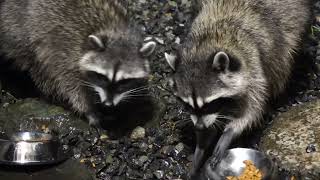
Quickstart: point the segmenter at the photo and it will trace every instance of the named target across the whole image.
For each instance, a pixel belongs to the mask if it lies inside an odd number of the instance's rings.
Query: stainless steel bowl
[[[210,180],[225,180],[227,176],[237,176],[241,175],[245,167],[244,160],[251,160],[257,168],[261,171],[263,176],[263,180],[275,180],[279,179],[278,174],[278,169],[271,159],[270,159],[263,153],[259,151],[251,149],[241,148],[237,148],[228,150],[224,158],[213,168],[208,164],[206,165],[204,175],[205,173],[205,179]]]
[[[51,164],[60,162],[67,159],[69,154],[67,150],[64,150],[58,139],[49,134],[37,132],[20,132],[14,134],[7,139],[0,139],[0,164],[17,165],[36,165]]]

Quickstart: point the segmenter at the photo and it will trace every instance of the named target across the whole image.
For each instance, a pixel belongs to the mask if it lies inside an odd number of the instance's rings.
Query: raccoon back
[[[242,47],[258,51],[257,57],[260,61],[260,65],[268,82],[270,94],[276,95],[283,90],[286,82],[290,74],[293,62],[292,57],[299,47],[303,33],[304,33],[308,24],[311,20],[311,1],[305,0],[202,0],[202,9],[193,23],[190,35],[190,41],[199,42],[199,39],[205,39],[209,37],[214,40],[215,48],[225,48],[237,51],[242,51]],[[254,58],[248,57],[246,63],[249,71],[252,71],[253,78],[257,67],[257,62],[252,62]],[[244,50],[240,56],[251,55]],[[235,44],[241,45],[235,48]]]

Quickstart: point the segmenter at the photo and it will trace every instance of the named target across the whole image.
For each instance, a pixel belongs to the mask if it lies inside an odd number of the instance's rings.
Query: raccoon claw
[[[218,156],[213,156],[209,161],[210,168],[213,169],[217,166],[217,164],[221,161],[223,156],[221,155],[216,155]]]
[[[210,164],[211,168],[215,168],[216,166],[222,159],[225,154],[225,152],[227,149],[227,147],[223,147],[218,145],[219,146],[216,146],[215,150],[214,150],[212,158],[210,160]]]
[[[213,140],[216,136],[217,135],[216,132],[209,130],[203,130],[199,131],[196,131],[197,143],[196,149],[194,155],[194,156],[191,173],[190,174],[192,180],[193,178],[197,180],[199,179],[199,174],[201,173],[201,169],[209,156],[211,156],[211,151],[209,151],[211,145]]]

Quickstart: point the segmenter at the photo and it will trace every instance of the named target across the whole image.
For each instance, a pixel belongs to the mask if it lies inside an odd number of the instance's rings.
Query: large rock
[[[274,121],[271,127],[266,132],[262,138],[261,145],[262,150],[276,159],[280,166],[284,169],[299,173],[305,179],[309,179],[320,178],[320,100],[293,107],[288,111],[279,115]]]
[[[88,123],[74,116],[69,112],[60,107],[52,105],[36,99],[26,99],[22,100],[18,100],[12,104],[8,103],[4,103],[0,109],[0,132],[3,132],[7,134],[10,134],[17,131],[29,131],[33,130],[42,131],[48,131],[56,133],[60,135],[65,134],[71,134],[75,131],[87,131],[89,128]]]

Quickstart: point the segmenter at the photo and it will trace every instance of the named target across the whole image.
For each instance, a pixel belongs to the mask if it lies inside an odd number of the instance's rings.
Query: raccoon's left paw
[[[87,120],[88,118],[89,124],[90,126],[96,128],[100,128],[101,126],[100,121],[101,123],[101,119],[100,116],[94,113],[88,113],[86,116]]]
[[[222,159],[223,158],[228,147],[223,143],[219,143],[219,141],[215,148],[212,155],[209,160],[209,165],[210,163],[211,168],[215,168],[215,167]]]
[[[210,166],[213,168],[220,162],[225,155],[225,154],[227,150],[230,146],[233,139],[234,139],[235,135],[234,131],[231,129],[226,129],[223,133],[216,145],[213,152],[212,156],[210,160]]]
[[[221,152],[217,151],[219,152],[214,152],[214,154],[209,161],[209,164],[212,169],[214,169],[217,165],[222,159],[224,155],[224,153],[220,151]]]

